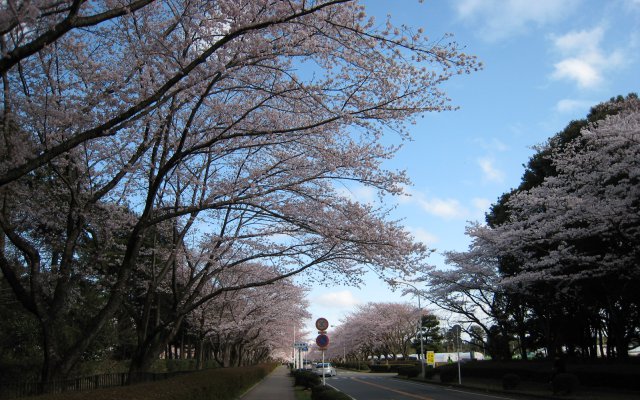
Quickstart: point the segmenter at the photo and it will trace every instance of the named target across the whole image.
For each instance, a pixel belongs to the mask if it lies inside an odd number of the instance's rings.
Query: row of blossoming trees
[[[380,165],[397,150],[382,134],[395,133],[400,140],[408,138],[404,126],[422,113],[452,108],[440,87],[450,77],[477,69],[480,65],[448,38],[431,41],[419,30],[369,18],[355,0],[108,0],[88,1],[8,0],[0,12],[0,64],[2,107],[0,114],[0,264],[4,299],[30,317],[37,337],[44,381],[66,376],[78,362],[93,353],[116,321],[130,324],[135,331],[130,372],[145,371],[186,323],[213,340],[222,358],[230,361],[244,344],[239,336],[262,340],[267,322],[285,319],[295,324],[303,314],[274,312],[284,304],[277,291],[265,294],[258,289],[322,267],[322,277],[356,285],[367,267],[391,276],[420,273],[426,251],[398,223],[388,220],[386,208],[357,202],[344,196],[344,186],[365,185],[384,195],[400,194],[407,179],[402,171],[388,171]]]
[[[496,359],[510,358],[514,349],[523,358],[533,351],[553,357],[562,353],[577,357],[593,358],[601,356],[625,358],[631,348],[640,345],[640,214],[640,102],[634,93],[625,98],[619,97],[592,108],[587,119],[573,122],[542,146],[530,160],[520,186],[500,198],[487,215],[487,225],[471,224],[466,232],[472,241],[468,251],[447,253],[448,270],[434,272],[425,280],[429,289],[422,293],[440,307],[456,315],[473,339],[482,340],[486,350]]]
[[[366,363],[374,359],[387,359],[406,358],[411,355],[420,353],[420,339],[422,339],[424,350],[434,350],[439,351],[444,349],[443,344],[444,337],[438,319],[434,314],[408,303],[382,302],[371,302],[359,306],[352,312],[345,316],[335,328],[330,333],[331,343],[325,353],[326,358],[353,363],[357,362]],[[319,358],[319,352],[313,352],[310,357]]]

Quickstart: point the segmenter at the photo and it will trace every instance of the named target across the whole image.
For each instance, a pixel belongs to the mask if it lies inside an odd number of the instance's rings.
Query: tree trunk
[[[163,350],[175,337],[180,329],[184,317],[178,317],[173,327],[165,327],[159,326],[152,330],[141,344],[140,341],[132,358],[129,370],[129,381],[132,382],[136,380],[136,374],[143,372],[148,372],[155,360],[158,359],[160,354]]]
[[[195,349],[196,369],[200,370],[204,368],[204,349],[205,341],[203,337],[198,337],[196,343]]]

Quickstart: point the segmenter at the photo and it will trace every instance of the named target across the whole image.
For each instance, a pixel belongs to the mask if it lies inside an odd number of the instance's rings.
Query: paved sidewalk
[[[285,366],[280,365],[271,373],[260,382],[241,397],[241,400],[295,400],[293,381],[293,378],[289,376],[289,369]]]

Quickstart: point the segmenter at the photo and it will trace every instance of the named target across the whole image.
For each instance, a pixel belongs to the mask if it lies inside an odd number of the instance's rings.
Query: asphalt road
[[[383,374],[367,373],[339,370],[337,377],[326,378],[326,383],[347,394],[355,400],[469,400],[513,399],[507,396],[476,393],[445,386],[421,384],[414,382],[395,379],[396,374]]]

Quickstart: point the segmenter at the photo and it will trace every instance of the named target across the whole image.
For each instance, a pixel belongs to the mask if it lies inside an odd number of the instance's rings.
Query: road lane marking
[[[355,400],[356,400],[355,398],[349,395],[343,391],[335,387],[330,384],[328,384],[326,385],[332,388],[337,391],[342,393],[349,397],[350,399]]]
[[[434,400],[434,399],[427,397],[417,395],[406,392],[399,390],[389,388],[385,386],[366,381],[356,378],[352,378],[352,380],[368,385],[380,388],[389,391],[409,397],[421,400]]]
[[[478,396],[488,397],[493,398],[507,400],[516,400],[513,398],[491,395],[474,392],[459,390],[448,388],[444,390],[462,393],[466,394],[470,394]]]

